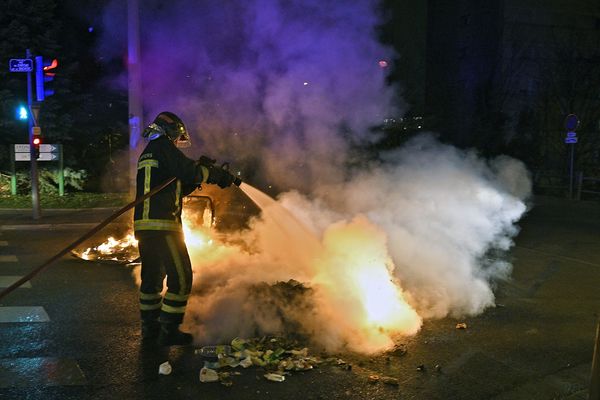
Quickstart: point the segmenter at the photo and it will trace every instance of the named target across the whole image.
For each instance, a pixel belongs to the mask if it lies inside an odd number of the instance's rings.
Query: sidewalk
[[[51,229],[82,229],[91,228],[99,224],[119,210],[119,206],[114,208],[65,209],[42,209],[40,219],[33,219],[33,214],[31,209],[0,209],[0,230],[28,230]],[[132,216],[131,211],[127,211],[122,215],[118,217],[111,223],[126,224],[130,224]]]

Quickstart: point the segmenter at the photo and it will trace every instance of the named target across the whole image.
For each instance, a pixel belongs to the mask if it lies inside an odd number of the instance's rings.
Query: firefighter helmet
[[[153,140],[164,135],[174,142],[179,147],[189,147],[191,144],[190,136],[182,120],[178,116],[171,112],[166,111],[158,114],[152,123],[143,131],[143,137]]]

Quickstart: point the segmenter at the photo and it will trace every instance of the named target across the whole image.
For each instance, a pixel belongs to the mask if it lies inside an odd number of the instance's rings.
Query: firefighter
[[[208,159],[204,156],[197,162],[185,156],[177,147],[189,147],[191,144],[189,135],[183,122],[178,116],[170,112],[161,112],[143,132],[143,137],[149,141],[138,160],[136,187],[136,196],[140,197],[155,187],[173,177],[177,179],[165,188],[136,206],[134,212],[134,229],[136,238],[139,242],[139,249],[141,260],[141,283],[139,296],[142,325],[142,337],[144,341],[155,340],[162,346],[192,344],[193,336],[180,330],[192,284],[192,268],[183,235],[181,217],[183,197],[189,194],[203,183],[215,184],[222,188],[228,187],[237,179],[226,170],[202,161]],[[163,298],[162,294],[165,275],[167,279],[167,290]]]

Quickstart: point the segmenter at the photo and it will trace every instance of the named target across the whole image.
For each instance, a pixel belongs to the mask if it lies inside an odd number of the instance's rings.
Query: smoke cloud
[[[385,70],[378,61],[392,59],[392,50],[378,42],[374,29],[381,20],[376,1],[360,0],[351,3],[316,0],[290,1],[180,1],[171,3],[154,0],[142,2],[142,42],[144,106],[147,119],[166,109],[182,115],[194,137],[196,153],[235,161],[245,180],[262,189],[272,185],[283,192],[274,202],[247,186],[244,190],[263,206],[262,216],[252,221],[250,228],[209,246],[189,246],[195,269],[195,282],[185,323],[202,343],[266,333],[280,333],[290,329],[311,336],[316,343],[330,350],[345,348],[368,353],[392,347],[395,337],[417,333],[423,318],[474,315],[494,305],[493,281],[509,277],[511,265],[496,254],[509,249],[518,230],[516,223],[525,211],[531,185],[525,165],[507,156],[485,161],[472,151],[464,151],[439,143],[431,133],[416,137],[400,149],[379,155],[378,160],[350,168],[350,149],[370,144],[376,137],[370,128],[404,112],[398,89],[385,84]],[[107,33],[112,22],[122,20],[122,10],[116,2],[106,9]],[[120,49],[115,36],[107,36],[102,48]],[[284,287],[263,286],[292,279],[304,284]]]

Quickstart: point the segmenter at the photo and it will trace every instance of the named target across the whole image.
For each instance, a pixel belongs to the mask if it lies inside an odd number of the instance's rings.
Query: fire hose
[[[39,266],[9,286],[0,293],[0,299],[1,299],[31,279],[54,262],[68,253],[86,240],[88,239],[111,222],[124,213],[160,191],[173,182],[176,178],[172,177],[154,188],[147,193],[124,206],[68,246]]]
[[[4,297],[31,279],[51,264],[65,255],[96,233],[125,212],[157,193],[173,182],[177,178],[175,177],[168,179],[148,192],[129,203],[114,213],[61,251],[41,265],[9,286],[0,293],[0,300]],[[201,164],[209,167],[214,165],[216,161],[205,156],[201,156],[198,162]],[[241,179],[232,175],[232,183],[238,187],[242,183]],[[226,171],[229,171],[229,163],[225,163],[220,167]]]

